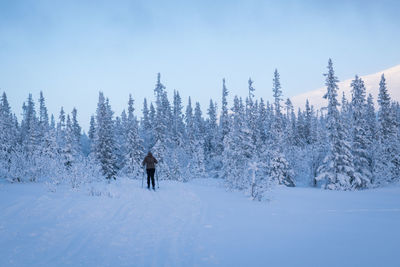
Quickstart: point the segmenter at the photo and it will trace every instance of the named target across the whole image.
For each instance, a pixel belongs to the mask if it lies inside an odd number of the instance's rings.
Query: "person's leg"
[[[152,169],[151,176],[151,180],[153,188],[154,190],[155,186],[155,178],[154,180],[155,169]]]
[[[147,187],[150,188],[150,181],[151,173],[151,169],[148,169],[146,170],[147,174]]]

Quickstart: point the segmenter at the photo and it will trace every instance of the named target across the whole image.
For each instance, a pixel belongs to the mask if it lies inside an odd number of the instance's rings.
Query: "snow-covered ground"
[[[151,192],[140,188],[140,181],[122,179],[110,185],[103,184],[89,185],[76,191],[66,186],[57,187],[57,192],[51,192],[45,184],[0,184],[0,266],[399,266],[400,228],[400,187],[394,187],[356,192],[341,192],[307,188],[277,188],[272,192],[271,201],[259,202],[251,201],[238,192],[228,192],[215,180],[195,180],[188,183],[162,182],[159,192]]]

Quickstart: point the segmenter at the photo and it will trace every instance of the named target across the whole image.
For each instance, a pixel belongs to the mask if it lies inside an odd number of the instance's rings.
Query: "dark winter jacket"
[[[155,169],[155,164],[159,163],[158,162],[151,153],[148,153],[148,154],[144,159],[142,163],[143,166],[146,165],[146,169]]]

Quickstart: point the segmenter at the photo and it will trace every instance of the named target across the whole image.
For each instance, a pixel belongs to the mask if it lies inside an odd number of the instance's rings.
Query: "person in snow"
[[[155,170],[155,166],[158,162],[151,152],[149,151],[147,155],[144,159],[142,163],[143,167],[144,166],[146,165],[147,179],[148,190],[150,187],[150,177],[151,179],[153,189],[155,189],[155,182],[154,178]]]

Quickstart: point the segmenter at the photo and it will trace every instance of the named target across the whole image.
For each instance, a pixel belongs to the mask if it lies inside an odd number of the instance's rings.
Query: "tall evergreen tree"
[[[131,95],[129,95],[128,108],[127,124],[126,131],[126,152],[125,159],[126,163],[125,168],[125,172],[135,177],[139,177],[142,173],[142,168],[141,163],[142,161],[144,148],[143,147],[143,141],[139,135],[138,122],[134,114],[134,101]]]
[[[396,119],[395,118],[395,112],[391,104],[391,99],[386,86],[386,80],[383,73],[379,86],[378,105],[379,103],[378,120],[378,134],[379,145],[378,156],[375,168],[375,176],[381,178],[376,182],[380,183],[385,182],[391,182],[400,178],[400,151]]]
[[[9,103],[5,92],[3,92],[0,103],[0,178],[2,177],[6,178],[9,177],[10,173],[12,154],[14,152],[17,141],[16,130],[13,121],[13,117]]]
[[[290,167],[283,152],[284,137],[283,124],[283,120],[281,110],[281,101],[282,93],[280,80],[280,76],[276,68],[275,70],[273,81],[274,112],[271,130],[271,134],[272,138],[270,142],[269,157],[268,166],[269,170],[269,175],[271,180],[283,185],[290,186],[294,186],[293,176],[293,172]]]
[[[96,113],[96,135],[94,145],[96,159],[100,166],[103,174],[107,179],[116,179],[117,169],[116,167],[115,144],[113,128],[113,121],[112,119],[113,113],[111,110],[108,99],[106,100],[102,92],[99,92],[99,98]]]
[[[203,137],[204,139],[204,120],[202,116],[202,112],[201,110],[200,103],[198,102],[196,102],[195,106],[194,117],[194,121],[193,125],[196,139],[202,138]]]
[[[49,120],[47,108],[45,104],[45,100],[42,91],[40,92],[39,105],[39,122],[41,130],[43,133],[48,130],[49,124]]]
[[[366,119],[366,91],[363,80],[356,75],[351,84],[352,90],[352,100],[351,104],[352,116],[352,150],[354,166],[354,179],[350,181],[353,188],[364,188],[370,185],[372,177],[372,159],[370,158],[369,149],[370,143],[368,139],[367,132],[368,131]]]
[[[276,68],[274,72],[273,85],[273,89],[274,105],[275,115],[278,117],[280,117],[281,113],[281,103],[280,105],[282,94],[280,79],[280,76],[277,69]]]
[[[96,129],[95,118],[93,114],[90,119],[89,135],[90,141],[91,139],[92,143],[95,137]]]
[[[143,106],[142,113],[143,111],[143,116],[141,120],[140,128],[141,138],[142,138],[144,143],[144,147],[148,150],[154,145],[154,130],[153,132],[154,127],[153,122],[154,124],[154,108],[152,105],[149,111],[147,100],[145,97],[143,104]]]
[[[313,113],[308,100],[307,98],[306,102],[305,111],[304,136],[306,144],[310,145],[313,141],[312,126]]]
[[[184,117],[182,111],[183,108],[181,98],[178,91],[174,91],[173,113],[173,128],[172,130],[173,140],[177,146],[181,146],[183,145],[184,133],[184,126],[183,119]]]
[[[76,144],[75,135],[72,123],[69,115],[67,115],[66,126],[65,144],[63,147],[62,152],[64,164],[68,171],[69,171],[74,163],[76,155],[77,155]]]
[[[338,108],[339,104],[337,100],[338,80],[334,73],[332,60],[329,58],[328,65],[328,73],[323,75],[327,77],[326,78],[327,93],[324,96],[328,101],[327,125],[329,148],[329,150],[324,160],[318,170],[318,175],[316,178],[317,181],[323,181],[323,186],[327,189],[348,190],[352,188],[351,182],[354,178],[354,168],[352,162],[352,157],[349,143],[347,142],[348,138],[341,120],[340,114]]]
[[[56,129],[55,128],[56,123],[55,125],[55,119],[53,114],[51,114],[50,124],[50,128],[52,129]]]
[[[40,138],[39,133],[40,135],[38,124],[38,119],[36,115],[35,107],[33,99],[30,93],[26,104],[24,107],[23,119],[21,123],[21,129],[22,137],[24,148],[27,153],[31,155],[36,151],[40,142]]]
[[[185,113],[185,119],[186,133],[187,139],[191,140],[190,141],[194,140],[194,123],[193,110],[191,100],[191,99],[189,96],[188,102]]]
[[[221,161],[219,152],[218,147],[220,140],[217,122],[217,105],[211,99],[208,110],[208,117],[206,121],[205,130],[205,155],[207,166],[209,171],[214,172],[214,176],[218,177],[220,168]]]
[[[222,103],[220,120],[221,136],[221,141],[223,141],[224,137],[225,137],[229,130],[228,111],[228,101],[227,103],[228,90],[226,86],[225,79],[223,79],[222,82],[223,82],[222,87]]]
[[[376,115],[374,103],[373,98],[371,94],[369,94],[367,100],[366,115],[368,130],[368,136],[370,140],[370,143],[374,143],[372,142],[376,139],[377,129]]]

